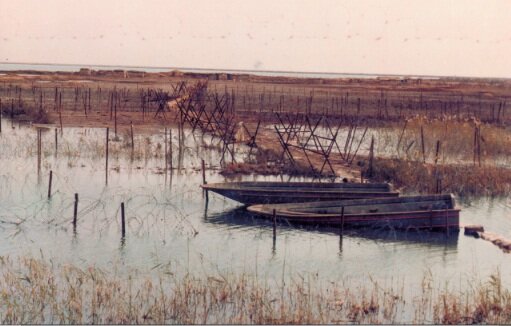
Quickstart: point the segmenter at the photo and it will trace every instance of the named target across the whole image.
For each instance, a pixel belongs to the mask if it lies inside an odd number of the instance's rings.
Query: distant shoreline
[[[0,73],[24,73],[28,72],[39,73],[77,73],[82,69],[89,69],[93,71],[111,72],[118,71],[154,73],[173,73],[192,74],[224,74],[254,76],[269,77],[281,77],[305,79],[383,79],[387,78],[392,79],[428,79],[432,80],[439,79],[464,80],[508,80],[511,78],[481,77],[453,76],[408,75],[392,74],[341,73],[329,72],[304,72],[282,71],[274,71],[270,70],[266,71],[233,69],[215,69],[197,68],[175,67],[152,67],[130,66],[89,65],[61,64],[50,64],[4,63],[0,63]]]

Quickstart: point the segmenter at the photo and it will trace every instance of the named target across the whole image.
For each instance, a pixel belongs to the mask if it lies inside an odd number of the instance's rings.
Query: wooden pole
[[[436,148],[435,159],[435,165],[437,164],[439,157],[440,150],[441,144],[440,140],[437,140]]]
[[[475,127],[474,132],[474,137],[473,154],[473,164],[475,167],[476,163],[476,157],[477,149],[476,151],[477,143],[477,127]]]
[[[168,165],[168,157],[167,140],[167,128],[165,128],[164,131],[164,147],[165,165],[165,171],[167,171]]]
[[[122,238],[125,238],[125,233],[126,235],[125,228],[125,206],[123,201],[121,204],[121,222],[122,234]]]
[[[51,197],[52,183],[52,170],[50,170],[49,178],[48,191],[48,199],[52,198]]]
[[[374,135],[372,135],[370,147],[369,162],[369,167],[368,176],[370,179],[373,175],[373,171],[374,153]]]
[[[87,101],[88,91],[86,91],[85,94],[84,93],[82,97],[83,103],[84,111],[86,118],[87,116]]]
[[[344,229],[344,206],[342,206],[341,209],[341,237],[342,237]]]
[[[273,210],[272,220],[273,224],[273,239],[275,242],[276,238],[276,211],[274,208]]]
[[[181,122],[178,122],[178,139],[179,151],[181,148],[181,135],[182,137],[181,129],[182,125]]]
[[[169,129],[169,154],[170,170],[174,169],[173,168],[173,156],[172,139],[172,129]]]
[[[110,94],[110,120],[111,120],[113,116],[113,112],[114,98],[114,94],[113,90]]]
[[[109,129],[107,126],[106,133],[106,154],[105,171],[105,184],[108,185],[108,165],[109,147]]]
[[[407,120],[405,120],[405,123],[401,132],[398,142],[396,149],[399,155],[399,149],[402,139],[403,136],[407,126]]]
[[[61,132],[61,134],[63,133],[63,129],[62,116],[61,108],[59,108],[59,120]]]
[[[79,196],[78,198],[78,193],[75,193],[74,211],[73,216],[73,225],[76,229],[77,217],[78,204]]]
[[[421,124],[421,146],[423,159],[423,163],[425,163],[425,151],[424,136],[423,127]]]
[[[115,102],[114,109],[114,131],[116,137],[117,135],[117,102]]]
[[[39,127],[37,130],[37,143],[38,149],[37,147],[38,162],[37,160],[38,168],[38,174],[40,173],[41,167],[41,161],[42,161],[41,157],[42,153],[41,154],[42,148],[41,134],[41,130]]]
[[[477,132],[477,139],[478,163],[479,167],[481,167],[481,136],[480,127],[478,127]]]
[[[201,160],[202,168],[202,173],[203,183],[204,185],[207,184],[205,172],[205,161],[203,160]],[[207,189],[205,192],[206,200],[207,203],[209,200],[209,193]]]
[[[55,156],[57,156],[58,146],[58,135],[57,128],[55,128]]]
[[[133,128],[133,124],[131,121],[130,125],[131,133],[131,154],[133,160],[134,154],[134,135]]]
[[[207,184],[205,170],[205,161],[203,160],[201,161],[202,165],[202,172],[203,184]]]

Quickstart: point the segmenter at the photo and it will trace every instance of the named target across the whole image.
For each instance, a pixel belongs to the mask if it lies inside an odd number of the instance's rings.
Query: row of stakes
[[[76,232],[77,220],[78,208],[79,196],[76,192],[74,196],[75,200],[74,203],[73,218],[72,225],[73,223],[73,228]],[[125,219],[125,205],[123,201],[121,204],[121,231],[122,239],[124,239],[126,234]],[[272,217],[273,235],[273,244],[275,250],[276,234],[276,230],[277,222],[276,211],[274,208]],[[51,169],[49,174],[48,193],[48,200],[51,200],[52,188],[53,172]],[[205,162],[203,159],[201,162],[202,168],[202,172],[203,184],[207,184],[206,177],[206,173]],[[205,193],[206,199],[206,206],[209,200],[208,192],[206,189]],[[108,134],[108,128],[107,130],[107,136]],[[344,206],[343,208],[343,214],[344,212]],[[341,232],[341,238],[342,236],[342,230]]]
[[[272,217],[273,239],[273,249],[275,252],[276,248],[277,226],[277,218],[276,211],[277,210],[273,209],[272,213]],[[341,220],[340,235],[340,249],[342,252],[342,242],[344,231],[344,207],[343,205],[341,212]],[[204,185],[207,184],[205,170],[206,172],[205,166],[205,162],[203,159],[201,163],[202,165],[202,181]],[[208,205],[209,199],[208,194],[208,190],[203,190],[203,196],[205,193],[206,207],[206,211]]]
[[[109,135],[109,128],[106,128],[106,151],[105,174],[105,179],[107,185],[108,183],[108,169]],[[125,230],[125,206],[123,201],[121,204],[121,227],[122,237],[124,240],[126,234]],[[74,212],[73,217],[73,227],[76,231],[77,217],[79,196],[75,192]],[[51,169],[49,174],[48,193],[48,200],[52,199],[51,198],[52,188],[53,172]],[[41,141],[40,133],[38,131],[38,174],[40,170]],[[205,167],[205,163],[202,159],[202,169],[203,183],[206,184]],[[57,129],[55,129],[55,145],[57,148]],[[131,125],[131,129],[132,145],[133,147],[133,125]],[[206,201],[210,200],[209,199],[208,193],[206,190]],[[0,113],[0,126],[1,124],[1,111]],[[165,129],[165,136],[167,135],[167,131]]]
[[[73,220],[72,222],[74,231],[76,231],[77,222],[78,208],[79,197],[78,193],[75,193],[74,198],[75,198],[74,205],[73,216]],[[121,204],[121,234],[123,239],[124,239],[126,234],[125,219],[125,205],[123,201]],[[53,172],[54,171],[50,170],[49,178],[48,191],[48,200],[52,199],[51,198],[52,182],[53,176]]]
[[[109,128],[106,128],[106,151],[105,174],[105,179],[107,185],[108,183],[108,174],[109,140]],[[122,238],[125,239],[125,206],[123,201],[121,204],[121,226]],[[74,211],[73,218],[73,227],[76,231],[77,217],[78,205],[79,197],[77,193],[75,193]],[[41,152],[41,138],[40,131],[38,131],[38,172],[39,174],[41,162],[40,160]],[[51,198],[52,182],[53,176],[53,172],[54,171],[50,170],[49,178],[48,191],[48,200],[52,199]],[[134,145],[133,136],[133,124],[131,124],[131,140],[132,150]],[[203,174],[203,178],[205,181],[205,164],[203,159],[202,161]],[[57,129],[55,129],[55,146],[57,149]],[[1,131],[1,110],[0,112],[0,133]],[[167,134],[167,130],[165,128],[165,138]],[[206,198],[208,201],[208,196],[206,192]]]
[[[121,202],[121,239],[124,240],[126,236],[125,217],[125,206],[124,202]],[[74,196],[75,199],[74,204],[73,215],[73,219],[72,223],[73,225],[73,229],[76,233],[77,222],[78,208],[79,196],[76,192]],[[272,219],[273,237],[273,251],[276,247],[277,227],[277,220],[276,211],[277,210],[273,209]],[[51,200],[52,188],[53,172],[51,169],[49,174],[48,195],[48,200]],[[341,219],[342,219],[340,236],[341,244],[340,243],[342,249],[342,238],[344,226],[344,207],[342,207]],[[202,171],[203,183],[207,184],[205,173],[205,163],[202,159]],[[206,189],[205,193],[206,197],[206,206],[209,200],[208,196],[208,192]]]
[[[74,196],[75,200],[74,203],[73,218],[72,225],[73,223],[73,228],[76,232],[77,220],[78,208],[79,196],[76,192]],[[125,219],[125,205],[123,201],[121,204],[121,230],[122,238],[124,239],[126,234]],[[49,201],[51,199],[52,189],[53,172],[51,169],[49,175],[48,192],[47,196]],[[206,184],[205,167],[205,163],[202,159],[202,169],[203,183]],[[276,225],[276,220],[274,216],[274,239],[276,235],[275,227]],[[206,191],[206,201],[209,201],[208,195],[208,191]]]

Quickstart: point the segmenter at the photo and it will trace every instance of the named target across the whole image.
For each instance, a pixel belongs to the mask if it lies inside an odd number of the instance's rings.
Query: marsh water
[[[217,148],[203,145],[212,141],[185,129],[184,145],[179,150],[177,129],[173,129],[173,170],[164,172],[163,129],[152,135],[135,135],[135,158],[131,158],[128,136],[120,133],[118,141],[111,131],[108,186],[105,181],[104,129],[65,128],[62,134],[58,131],[58,148],[55,152],[54,128],[42,132],[42,160],[39,173],[37,161],[37,131],[35,126],[12,123],[4,119],[0,138],[0,255],[14,257],[30,255],[62,264],[72,263],[83,267],[95,266],[105,271],[137,271],[142,274],[157,272],[184,273],[211,275],[234,272],[256,274],[263,278],[280,280],[290,278],[312,276],[326,282],[364,282],[369,277],[383,284],[397,282],[412,292],[420,288],[421,279],[429,272],[440,283],[458,284],[475,278],[482,279],[499,270],[505,283],[511,281],[511,255],[486,241],[458,234],[385,230],[347,229],[341,239],[338,228],[298,227],[279,222],[274,243],[271,222],[247,214],[240,204],[211,193],[207,204],[200,186],[202,182],[201,158],[207,162],[207,182],[221,182],[227,180],[307,180],[285,176],[240,176],[234,179],[225,178],[217,172],[221,156]],[[511,201],[507,198],[474,198],[457,200],[461,210],[461,224],[482,223],[487,230],[511,238]],[[126,203],[127,236],[121,240],[120,203]],[[75,231],[72,224],[75,192],[79,194],[77,226]],[[47,199],[49,170],[53,172],[52,197]]]

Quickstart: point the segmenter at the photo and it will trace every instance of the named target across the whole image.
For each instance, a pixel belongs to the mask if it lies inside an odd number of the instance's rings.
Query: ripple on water
[[[502,275],[511,275],[511,257],[489,243],[459,234],[378,230],[346,229],[341,241],[338,228],[296,227],[279,221],[275,245],[270,221],[250,216],[240,205],[210,193],[207,209],[200,185],[202,177],[197,168],[204,157],[209,165],[219,165],[220,153],[197,145],[193,137],[185,137],[187,150],[178,158],[177,142],[174,142],[174,168],[181,164],[182,170],[160,175],[164,160],[157,148],[164,138],[162,133],[136,138],[137,146],[145,146],[147,136],[151,145],[151,156],[131,162],[121,135],[121,141],[112,144],[111,167],[120,167],[109,172],[109,185],[105,186],[104,158],[103,153],[104,129],[65,129],[63,137],[59,139],[59,153],[54,155],[53,133],[43,133],[43,159],[40,176],[37,175],[36,132],[32,127],[16,125],[16,129],[4,128],[0,142],[0,238],[0,255],[43,255],[56,261],[76,263],[81,266],[93,265],[107,269],[120,263],[127,270],[133,268],[146,270],[158,265],[170,264],[172,268],[197,272],[240,271],[254,272],[256,265],[259,273],[273,277],[313,274],[325,280],[364,279],[369,275],[377,280],[402,279],[410,289],[418,286],[424,274],[430,271],[438,282],[458,280],[460,276],[468,278],[476,272],[483,277],[499,269]],[[508,198],[461,200],[461,223],[483,224],[488,231],[510,236],[511,229],[511,202]],[[126,203],[127,237],[123,243],[120,237],[120,202]],[[80,195],[77,232],[73,233],[71,222],[75,192]],[[50,169],[54,172],[52,200],[47,200],[47,178]],[[208,171],[207,178],[211,183],[226,180],[215,171]],[[242,176],[240,180],[278,180],[278,177]]]

